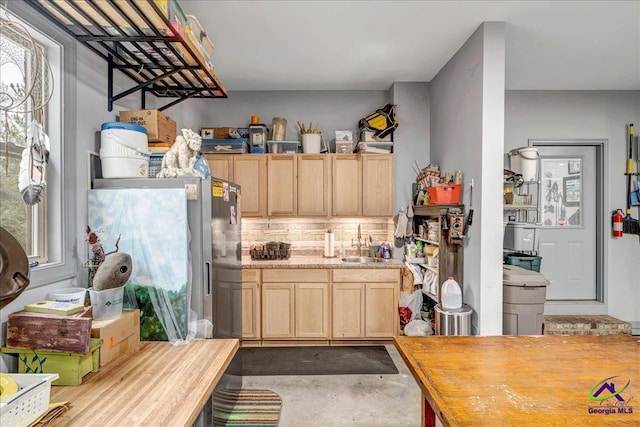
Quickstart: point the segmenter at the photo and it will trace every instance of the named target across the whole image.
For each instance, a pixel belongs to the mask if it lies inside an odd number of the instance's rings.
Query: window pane
[[[583,225],[581,213],[582,209],[582,159],[578,158],[542,158],[541,163],[542,175],[542,194],[541,213],[544,226],[579,226]]]

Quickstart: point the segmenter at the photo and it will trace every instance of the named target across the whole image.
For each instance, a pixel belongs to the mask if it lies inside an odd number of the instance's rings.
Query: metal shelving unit
[[[175,30],[165,13],[154,0],[25,0],[45,17],[105,60],[108,65],[108,111],[112,111],[114,102],[137,91],[141,91],[141,108],[145,109],[147,92],[159,98],[179,98],[161,107],[161,111],[189,98],[227,98],[226,89],[202,54],[188,38],[182,36]],[[130,89],[114,94],[113,70],[119,70],[133,80],[135,84]]]

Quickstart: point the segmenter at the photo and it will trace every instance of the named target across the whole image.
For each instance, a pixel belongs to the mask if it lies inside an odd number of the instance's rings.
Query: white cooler
[[[546,298],[546,286],[550,283],[542,274],[513,265],[503,265],[503,335],[542,335],[544,305]]]

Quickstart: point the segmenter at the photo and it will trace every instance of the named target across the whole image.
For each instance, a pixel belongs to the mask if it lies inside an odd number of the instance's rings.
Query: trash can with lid
[[[550,283],[543,275],[537,272],[512,265],[503,265],[503,335],[542,335],[544,305],[546,298],[546,286]]]
[[[443,308],[441,304],[436,304],[434,309],[435,315],[435,322],[436,326],[435,335],[441,335],[462,336],[471,335],[471,319],[472,311],[471,307],[466,304],[462,304],[461,308],[449,309]]]

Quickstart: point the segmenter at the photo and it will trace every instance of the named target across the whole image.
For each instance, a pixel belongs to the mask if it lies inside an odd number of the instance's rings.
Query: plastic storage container
[[[510,165],[510,170],[516,173],[522,174],[524,181],[533,181],[537,180],[537,164],[539,156],[537,148],[533,147],[520,147],[509,151]]]
[[[84,305],[85,301],[86,293],[86,289],[77,287],[75,288],[66,288],[55,291],[48,294],[48,299],[52,301],[70,303],[76,304],[80,304]]]
[[[442,185],[430,187],[427,188],[430,203],[435,204],[459,204],[461,200],[462,188],[462,184],[455,184],[451,185]]]
[[[550,283],[542,274],[513,265],[503,265],[503,335],[542,335],[544,305],[546,298],[546,286]]]
[[[472,310],[467,304],[462,304],[462,307],[455,309],[444,309],[441,304],[436,304],[434,308],[436,329],[434,334],[439,335],[464,336],[471,335],[471,322]]]
[[[515,253],[504,256],[504,260],[506,264],[513,265],[537,272],[540,272],[541,263],[542,257],[538,256],[530,255],[522,253]]]
[[[6,398],[0,405],[0,426],[25,427],[29,425],[48,410],[51,387],[51,383],[59,378],[58,373],[48,374],[16,374],[12,373],[7,375],[13,379],[19,387],[19,391],[10,397]]]
[[[268,129],[266,125],[262,124],[251,124],[249,127],[249,139],[250,151],[253,153],[264,153],[266,150],[266,143],[268,136]]]
[[[503,243],[503,248],[515,251],[535,251],[538,245],[537,238],[538,236],[536,224],[515,222],[509,222],[505,224]]]
[[[93,319],[98,320],[106,320],[118,317],[122,314],[124,293],[124,286],[121,287],[96,291],[91,288],[88,289],[93,310]]]
[[[139,178],[148,176],[148,171],[150,154],[148,148],[147,130],[142,126],[130,123],[122,122],[108,122],[101,125],[101,142],[99,155],[101,160],[102,172],[103,178]]]
[[[296,141],[268,141],[267,143],[269,148],[268,149],[269,153],[292,154],[299,152],[300,142]]]

